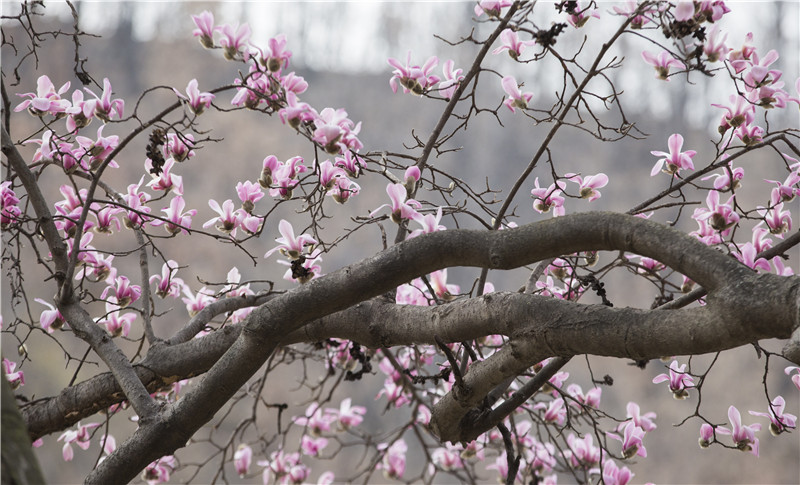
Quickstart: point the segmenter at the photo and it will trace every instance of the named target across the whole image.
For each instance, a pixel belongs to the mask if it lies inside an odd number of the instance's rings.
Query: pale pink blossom
[[[276,239],[279,245],[267,252],[263,257],[267,258],[276,251],[278,251],[291,260],[297,260],[303,253],[306,246],[312,246],[318,243],[312,236],[305,234],[295,237],[293,228],[291,223],[283,219],[279,223],[279,231],[282,237]]]
[[[519,86],[516,80],[513,76],[507,76],[502,79],[501,84],[504,90],[509,97],[503,102],[512,112],[516,112],[516,108],[526,109],[529,103],[533,97],[533,93],[529,92],[524,93],[520,91]]]
[[[733,429],[730,430],[721,426],[716,429],[719,434],[731,435],[735,446],[743,451],[748,451],[758,457],[759,451],[759,440],[755,436],[755,432],[760,430],[761,425],[757,423],[748,426],[742,425],[741,414],[735,406],[729,406],[728,416]]]
[[[200,92],[197,79],[192,79],[188,84],[186,90],[186,95],[184,95],[177,90],[173,88],[173,90],[178,97],[186,101],[192,110],[197,115],[202,114],[205,109],[209,107],[213,99],[215,99],[215,95],[208,92]]]
[[[670,365],[668,374],[660,374],[653,379],[654,384],[660,383],[665,381],[669,381],[669,388],[675,399],[686,399],[689,394],[687,389],[694,387],[693,377],[685,371],[686,364],[678,364],[677,360],[673,360]]]
[[[651,151],[652,155],[663,157],[656,163],[651,171],[651,176],[655,176],[660,171],[675,176],[683,169],[694,170],[692,159],[696,154],[696,151],[692,150],[681,151],[684,140],[681,134],[672,134],[668,140],[669,153],[660,151]]]
[[[535,40],[521,41],[516,31],[506,28],[500,35],[500,39],[503,44],[492,51],[493,54],[498,54],[507,49],[508,54],[512,59],[516,60],[528,46],[535,45]]]
[[[794,414],[784,413],[784,411],[786,404],[784,398],[781,396],[777,396],[770,404],[769,408],[767,413],[752,411],[748,411],[752,415],[766,417],[770,420],[770,433],[776,436],[783,432],[796,427],[796,422],[797,418]]]
[[[643,59],[654,67],[656,71],[656,77],[659,79],[669,81],[670,69],[674,67],[681,69],[685,69],[686,65],[682,62],[676,59],[667,51],[663,50],[659,54],[655,55],[648,51],[643,51],[642,54]]]
[[[212,48],[214,45],[213,34],[217,29],[214,25],[214,18],[212,13],[206,10],[197,15],[192,15],[192,19],[197,27],[197,28],[192,31],[193,36],[200,37],[199,42],[206,48]]]

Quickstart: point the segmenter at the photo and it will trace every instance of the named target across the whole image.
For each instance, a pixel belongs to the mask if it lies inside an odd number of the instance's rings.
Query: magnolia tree
[[[450,43],[473,54],[465,66],[413,51],[387,60],[385,94],[441,107],[434,127],[416,127],[414,145],[398,152],[362,145],[359,124],[344,109],[311,105],[302,99],[309,84],[292,69],[291,39],[280,34],[262,44],[251,42],[249,25],[218,24],[208,10],[186,19],[186,32],[208,50],[208,65],[232,66],[230,84],[154,87],[132,101],[115,96],[113,74],[95,81],[79,55],[81,29],[50,32],[37,29],[37,4],[23,4],[17,14],[3,17],[22,27],[27,36],[3,37],[22,57],[17,67],[3,65],[2,182],[3,273],[6,283],[3,339],[20,349],[2,360],[34,447],[50,439],[62,445],[63,461],[92,448],[97,458],[86,483],[163,482],[183,470],[188,481],[211,468],[215,480],[284,483],[351,481],[434,481],[448,474],[458,481],[629,483],[653,433],[669,437],[668,425],[657,428],[655,413],[632,401],[623,409],[603,405],[614,379],[600,378],[584,389],[562,369],[574,356],[606,356],[665,369],[641,381],[669,399],[697,399],[684,413],[700,445],[759,455],[759,441],[794,430],[797,420],[785,407],[798,396],[775,393],[765,377],[771,372],[800,388],[800,281],[791,268],[800,238],[789,210],[800,192],[799,131],[779,113],[798,109],[800,81],[783,81],[776,50],[756,50],[752,37],[730,38],[724,24],[732,7],[720,0],[608,4],[480,1],[474,7],[475,30]],[[702,83],[709,77],[725,80],[716,104],[697,108],[718,113],[718,133],[703,146],[689,146],[681,132],[645,136],[625,112],[626,97],[612,80],[622,68],[669,85]],[[300,134],[307,148],[289,159],[262,145],[263,160],[252,165],[253,178],[198,194],[205,203],[190,207],[191,184],[183,184],[182,171],[225,169],[221,161],[204,159],[204,149],[238,141],[217,139],[203,116],[215,111],[243,117],[245,110],[280,121],[287,135]],[[475,186],[437,166],[437,157],[454,149],[453,138],[487,116],[500,131],[507,122],[537,125],[546,133],[509,187]],[[620,212],[589,212],[610,178],[586,163],[581,173],[566,172],[552,150],[558,133],[579,131],[602,144],[628,138],[647,145],[653,156],[636,178],[657,180],[659,189],[633,207],[619,207]],[[757,409],[737,409],[736,395],[710,396],[723,408],[700,406],[714,364],[698,366],[691,356],[725,351],[752,345],[764,372],[762,403]],[[33,334],[46,336],[62,348],[68,362],[95,375],[73,381],[56,395],[25,398],[25,384],[46,377],[25,369],[39,349],[26,344]],[[212,241],[219,255],[246,254],[261,277],[245,282],[236,268],[212,281],[183,280],[180,275],[201,264],[189,251],[198,239]],[[73,45],[78,88],[60,80],[68,73],[39,74],[35,86],[25,85],[16,74],[34,59],[44,40]],[[620,271],[651,293],[651,308],[616,308],[603,283]],[[339,226],[326,223],[333,208],[370,191],[386,200]],[[327,269],[322,261],[360,233],[375,234],[351,266]],[[561,86],[553,96],[525,82],[526,74],[547,61],[557,68]],[[262,396],[277,385],[304,395],[304,409],[296,413]],[[405,418],[380,431],[364,424],[376,398],[382,410],[405,412]],[[641,55],[622,59],[615,46],[628,37],[646,43]],[[139,107],[149,97],[166,93],[171,101],[147,117]],[[137,176],[116,186],[112,175],[123,166],[139,166]],[[379,384],[359,403],[350,381]],[[455,266],[474,268],[458,287],[446,273]],[[111,433],[117,421],[137,423],[127,437]],[[522,275],[511,291],[494,291],[509,274]],[[222,428],[235,405],[247,408],[240,420]],[[584,41],[565,49],[559,40],[570,33]],[[738,196],[745,183],[758,189],[754,199]],[[78,339],[89,345],[82,356],[68,344]],[[334,462],[347,455],[350,464],[334,474]],[[782,176],[764,181],[765,165]],[[764,339],[781,339],[779,346],[759,344]],[[294,384],[280,377],[294,371]]]

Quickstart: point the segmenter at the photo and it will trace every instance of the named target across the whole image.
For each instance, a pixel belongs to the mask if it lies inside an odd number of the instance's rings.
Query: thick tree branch
[[[706,287],[710,293],[708,306],[669,312],[580,305],[547,298],[538,298],[540,319],[547,315],[547,324],[539,329],[524,325],[525,318],[505,319],[494,314],[495,319],[515,327],[510,344],[488,359],[472,365],[464,380],[470,392],[461,394],[458,400],[448,393],[435,408],[433,428],[444,441],[460,440],[457,423],[499,382],[548,356],[587,353],[642,358],[668,354],[703,353],[722,336],[746,343],[766,336],[787,338],[797,326],[799,277],[786,278],[768,274],[758,275],[734,260],[671,228],[631,216],[609,213],[582,213],[504,231],[492,232],[460,230],[444,231],[422,236],[392,247],[372,257],[301,286],[267,302],[250,315],[238,339],[206,375],[205,379],[165,412],[159,423],[143,425],[87,478],[88,483],[129,480],[150,462],[181,447],[261,366],[288,334],[312,321],[381,294],[420,275],[451,266],[470,266],[509,269],[557,256],[587,250],[612,250],[627,251],[655,258]],[[470,304],[485,304],[496,297],[489,295]],[[459,411],[440,416],[441,409]],[[532,300],[530,294],[517,296]],[[745,325],[756,320],[760,325]],[[704,322],[699,326],[686,322]],[[445,341],[445,333],[436,332]]]

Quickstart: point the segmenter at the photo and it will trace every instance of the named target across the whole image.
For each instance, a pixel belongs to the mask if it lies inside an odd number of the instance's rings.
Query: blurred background
[[[409,49],[416,64],[434,54],[467,70],[477,49],[473,44],[450,45],[473,31],[479,39],[490,25],[474,24],[472,2],[75,2],[81,29],[101,37],[82,39],[81,56],[88,59],[85,68],[99,83],[108,76],[118,97],[125,99],[127,116],[144,89],[166,85],[181,90],[195,77],[203,91],[232,82],[243,65],[224,61],[219,51],[205,51],[191,35],[194,25],[189,15],[212,10],[217,24],[248,22],[253,30],[252,43],[262,45],[281,32],[287,36],[293,55],[289,69],[304,77],[311,87],[300,98],[316,108],[344,108],[352,120],[363,123],[359,137],[368,151],[419,153],[403,148],[414,143],[413,132],[424,140],[434,127],[444,103],[390,91],[388,56],[404,60]],[[667,84],[656,79],[638,53],[647,46],[634,36],[625,36],[614,53],[641,67],[612,72],[613,83],[622,91],[625,113],[648,138],[602,144],[578,130],[562,129],[550,153],[560,172],[605,173],[611,178],[602,198],[590,205],[570,199],[567,211],[628,210],[667,185],[667,176],[648,176],[656,160],[649,151],[666,149],[669,134],[683,133],[686,149],[696,149],[695,166],[711,162],[721,110],[709,107],[709,103],[728,103],[724,79],[693,77],[691,89],[681,78]],[[761,458],[716,447],[701,451],[697,445],[699,420],[673,428],[699,406],[695,392],[688,401],[674,401],[664,385],[652,385],[652,377],[665,371],[658,361],[643,370],[609,358],[575,359],[568,369],[571,381],[590,387],[587,361],[595,375],[610,374],[615,386],[603,390],[604,407],[622,417],[628,400],[639,402],[643,412],[656,411],[658,429],[647,436],[648,457],[631,466],[635,483],[798,483],[800,479],[800,440],[797,432],[774,437],[761,429]],[[222,142],[207,144],[196,157],[174,169],[183,177],[188,207],[198,208],[195,227],[215,216],[206,204],[210,193],[217,200],[236,199],[235,183],[258,178],[263,158],[274,153],[281,161],[300,154],[309,166],[315,155],[307,141],[273,118],[250,112],[222,113],[210,110],[200,118],[200,127]],[[501,200],[535,152],[548,127],[535,125],[501,108],[499,118],[479,116],[449,143],[461,149],[436,157],[431,164],[479,188],[488,183]],[[784,395],[789,413],[800,414],[799,393],[782,371],[783,363],[771,361],[769,376],[753,348],[743,348],[720,355],[705,385],[702,414],[720,424],[727,421],[727,406],[734,403],[743,413],[745,423],[765,421],[746,414],[746,410],[767,410],[763,378],[772,396]],[[263,235],[246,246],[258,259],[210,240],[191,243],[183,237],[161,241],[163,253],[182,262],[203,261],[180,271],[180,276],[196,290],[204,282],[220,282],[234,265],[246,280],[272,280],[283,289],[293,285],[280,279],[284,269],[260,256],[274,245],[279,217],[292,217],[292,209],[282,205]],[[760,54],[775,47],[782,55],[777,64],[792,96],[798,73],[800,7],[796,2],[735,2],[721,24],[731,47],[738,49],[749,31]],[[26,336],[31,358],[23,367],[28,383],[18,391],[32,399],[55,394],[72,379],[77,363],[64,355],[81,356],[87,347],[65,331],[59,335],[62,347],[38,331]],[[16,54],[6,46],[2,52],[4,81],[11,94],[34,91],[36,77],[46,72],[57,87],[70,80],[74,89],[81,85],[73,76],[74,46],[63,38],[42,46],[36,67],[31,59],[21,67],[22,82],[15,86],[8,70],[17,63]],[[349,395],[355,404],[369,406],[363,429],[382,432],[403,421],[403,413],[385,410],[385,399],[375,400],[383,375],[338,387],[333,403]],[[99,446],[76,451],[74,462],[63,463],[56,434],[46,438],[38,454],[50,483],[79,483],[99,456]],[[560,86],[560,72],[538,63],[511,65],[505,56],[490,56],[488,66],[514,76],[541,100],[551,99]],[[329,227],[335,234],[356,226],[349,217],[364,216],[386,200],[385,182],[374,176],[346,206],[329,204]],[[770,185],[760,179],[785,178],[779,155],[762,151],[742,163],[749,176],[739,196],[764,203]],[[329,272],[373,254],[381,248],[381,235],[375,225],[359,231],[324,257],[323,272]],[[289,364],[270,377],[262,396],[266,401],[290,404],[285,416],[301,414],[307,405],[286,390],[296,388],[303,370]],[[623,275],[606,283],[608,298],[617,306],[649,307],[656,294],[651,286]],[[106,180],[120,191],[143,176],[145,137],[140,137],[117,160],[121,164]],[[581,30],[570,29],[557,39],[560,50],[573,51],[586,33],[611,33],[618,23],[592,20]],[[156,330],[163,337],[178,329],[187,316],[181,302],[157,302],[157,311],[172,310]],[[46,2],[46,28],[71,30],[72,15],[64,3]],[[164,88],[145,98],[139,108],[143,120],[174,101],[174,94]],[[527,270],[489,274],[498,290],[515,290],[526,282]],[[520,224],[551,217],[534,213],[527,192],[517,197],[515,221]],[[319,462],[310,478],[329,468],[345,477],[353,462],[345,452],[330,462]],[[498,78],[483,78],[485,104],[496,107],[504,98]],[[19,140],[38,128],[24,113],[12,115],[12,136]],[[474,269],[453,268],[447,281],[468,289],[479,273]],[[770,120],[778,126],[798,125],[798,110],[783,110]],[[52,169],[42,181],[56,202],[61,181]],[[541,3],[537,19],[544,27],[557,16],[551,3]],[[136,425],[115,420],[110,431],[121,441]],[[196,455],[177,453],[183,464],[200,460],[213,446],[201,443]],[[107,250],[121,251],[135,247],[134,239],[122,237],[108,243]],[[15,357],[18,340],[4,332],[3,355]],[[177,475],[172,481],[211,482],[213,475]],[[703,371],[715,356],[692,358],[692,370]],[[17,24],[3,22],[3,35],[23,38]],[[104,369],[101,363],[80,370],[78,381]],[[49,300],[55,288],[46,281],[35,296]],[[12,315],[7,283],[4,279],[3,315]],[[536,173],[549,186],[549,167],[541,166]],[[232,94],[222,94],[214,103],[227,108]],[[44,280],[33,268],[25,274],[29,282]],[[600,16],[607,18],[612,4],[600,2]],[[689,232],[695,227],[685,215],[680,226]],[[3,1],[3,16],[19,7]],[[409,467],[422,456],[412,449],[409,454]],[[132,273],[136,260],[118,262]],[[160,272],[161,262],[153,261],[151,275]],[[35,316],[45,308],[32,306],[26,310]],[[798,251],[794,251],[791,263],[797,272]],[[496,475],[491,471],[481,476],[491,483]],[[799,216],[797,200],[792,205],[795,222]],[[766,342],[764,346],[778,351],[778,342]],[[463,217],[460,226],[478,226]],[[659,213],[662,222],[676,214]],[[104,134],[125,134],[124,128]],[[239,481],[229,469],[229,481]],[[589,44],[587,54],[600,45]]]

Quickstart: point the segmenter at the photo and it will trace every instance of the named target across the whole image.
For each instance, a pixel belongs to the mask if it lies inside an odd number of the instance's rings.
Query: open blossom
[[[589,432],[581,439],[576,437],[572,432],[567,438],[569,449],[563,453],[565,456],[574,467],[588,470],[594,467],[600,462],[601,456],[601,449],[593,445],[593,435]]]
[[[642,441],[645,434],[644,430],[636,425],[633,421],[628,421],[623,428],[623,436],[621,437],[614,433],[610,433],[607,435],[611,438],[622,442],[622,453],[624,458],[630,458],[636,455],[643,457],[647,457],[647,453]]]
[[[604,463],[602,471],[603,483],[606,485],[627,485],[635,474],[632,473],[628,467],[619,468],[617,464],[612,460],[606,459]]]
[[[17,364],[9,359],[3,358],[2,362],[4,375],[13,390],[17,389],[21,386],[25,385],[24,372],[22,371],[15,371]]]
[[[147,483],[149,485],[155,485],[161,483],[165,483],[169,481],[170,475],[175,469],[177,465],[175,458],[171,454],[160,458],[147,466],[143,472],[142,477]]]
[[[420,208],[421,204],[413,199],[406,200],[407,194],[406,187],[402,184],[398,183],[396,184],[387,184],[386,191],[391,200],[391,204],[384,204],[379,207],[370,213],[370,217],[374,217],[375,214],[385,207],[390,207],[392,212],[391,217],[392,221],[399,224],[404,220],[412,219],[419,214],[413,207]]]
[[[462,69],[454,69],[455,61],[451,59],[446,61],[443,66],[444,79],[439,84],[438,88],[441,95],[447,100],[451,99],[459,85],[464,78],[463,71]]]
[[[282,237],[276,239],[279,245],[267,252],[264,257],[267,258],[276,251],[278,251],[291,260],[296,260],[303,254],[305,246],[317,244],[317,240],[306,234],[295,237],[293,228],[290,222],[283,219],[279,222],[279,231]]]
[[[403,439],[399,439],[390,446],[385,443],[378,444],[378,450],[385,451],[382,461],[383,474],[388,479],[398,479],[402,477],[405,471],[407,446]]]
[[[696,154],[696,151],[692,150],[681,151],[684,140],[681,134],[674,134],[669,137],[668,141],[669,153],[658,151],[651,151],[652,155],[663,157],[656,163],[651,171],[651,176],[655,176],[660,171],[675,176],[683,169],[694,170],[692,159]]]
[[[40,326],[49,333],[53,333],[53,331],[60,329],[66,322],[64,318],[54,306],[47,302],[39,298],[35,298],[35,301],[50,308],[41,312],[40,319]]]
[[[748,411],[752,415],[766,417],[770,419],[770,433],[776,436],[790,428],[795,428],[797,418],[794,414],[784,413],[786,403],[782,396],[777,396],[770,404],[769,408],[767,413],[752,411]]]
[[[692,217],[697,220],[708,220],[711,227],[716,231],[720,231],[721,235],[725,236],[729,234],[732,227],[738,223],[740,218],[733,208],[733,195],[724,203],[720,203],[720,197],[719,192],[715,190],[710,190],[706,199],[707,209],[700,208],[696,209]]]
[[[82,111],[85,116],[88,110],[92,110],[96,116],[105,122],[109,122],[114,114],[119,118],[123,117],[124,105],[124,100],[120,99],[111,99],[112,93],[112,87],[108,78],[104,78],[103,83],[103,91],[100,97],[88,88],[83,89],[93,96],[95,100],[88,100],[85,102],[86,106]]]
[[[340,429],[348,429],[351,427],[358,426],[363,421],[363,417],[366,412],[366,408],[362,406],[351,406],[351,398],[346,398],[341,402],[340,407],[334,414],[338,417],[338,421]]]
[[[506,29],[500,34],[500,38],[502,45],[492,51],[493,54],[498,54],[506,50],[507,50],[510,57],[515,60],[519,57],[527,46],[535,45],[535,40],[523,41],[520,40],[517,32],[511,29]]]
[[[795,386],[800,390],[800,367],[794,366],[787,366],[784,371],[787,376],[791,375],[791,379]],[[794,373],[794,375],[791,374]]]
[[[30,98],[24,101],[15,107],[14,111],[18,112],[27,108],[30,113],[36,116],[41,116],[47,113],[54,115],[63,113],[69,108],[71,104],[69,100],[60,98],[69,88],[71,82],[66,82],[57,90],[48,76],[44,75],[38,78],[37,83],[37,92],[23,93],[17,96]]]
[[[184,95],[177,90],[173,88],[173,90],[178,97],[188,102],[189,106],[196,115],[200,115],[205,109],[209,107],[213,99],[215,99],[215,95],[207,92],[200,92],[198,86],[198,82],[196,79],[192,79],[188,84],[186,90],[186,95]]]
[[[501,13],[502,8],[509,6],[513,3],[512,0],[479,0],[477,5],[474,8],[474,12],[477,17],[482,16],[485,12],[488,17],[499,17]]]
[[[771,233],[782,239],[784,233],[790,231],[792,227],[792,219],[790,210],[784,210],[784,203],[781,199],[780,191],[773,190],[770,199],[770,205],[767,207],[758,206],[757,210],[766,223]]]
[[[604,187],[607,185],[609,178],[603,173],[588,176],[584,179],[579,174],[568,173],[564,176],[569,180],[570,180],[579,184],[579,194],[581,198],[587,199],[591,202],[601,197],[601,193],[597,189]]]
[[[162,209],[165,214],[166,221],[160,219],[152,221],[150,225],[157,226],[164,225],[167,232],[173,235],[183,232],[187,234],[192,222],[191,218],[198,212],[194,209],[184,212],[186,205],[182,196],[175,196],[170,202],[169,207]]]
[[[504,90],[509,97],[503,102],[512,112],[516,112],[516,108],[526,109],[534,94],[530,92],[522,93],[516,80],[513,76],[507,76],[502,79],[501,84]]]
[[[248,23],[234,27],[229,24],[225,24],[217,28],[222,35],[220,40],[220,44],[223,48],[223,52],[226,59],[231,60],[236,58],[240,51],[246,44],[250,37],[251,31]]]
[[[612,8],[615,14],[627,17],[635,13],[640,6],[636,0],[626,0],[625,5],[623,6],[613,6]],[[632,29],[640,29],[645,25],[651,21],[645,15],[635,15],[629,24]],[[647,13],[649,9],[645,9],[643,13]]]
[[[82,425],[78,422],[75,430],[70,430],[66,431],[60,435],[57,441],[65,441],[62,450],[62,456],[65,461],[71,461],[74,456],[73,450],[71,445],[74,444],[78,445],[82,450],[88,450],[91,444],[90,439],[90,430],[99,426],[100,426],[100,423],[90,423],[86,425]]]
[[[440,206],[435,214],[427,214],[423,215],[418,213],[413,218],[414,221],[420,224],[423,228],[414,230],[409,234],[408,238],[412,238],[422,234],[426,234],[447,229],[446,227],[440,224],[440,222],[442,215],[442,209]]]
[[[578,28],[582,27],[591,17],[600,18],[600,15],[597,8],[593,8],[594,2],[590,2],[590,4],[583,8],[581,8],[579,3],[575,2],[576,6],[572,13],[569,14],[567,20],[573,27]]]
[[[643,59],[649,64],[653,65],[656,71],[656,78],[669,81],[669,76],[670,68],[674,67],[681,69],[685,69],[686,65],[682,62],[674,58],[668,51],[664,50],[657,55],[655,55],[648,51],[643,51],[642,54]]]
[[[161,275],[152,275],[149,281],[150,283],[157,282],[156,293],[160,298],[165,298],[168,296],[175,298],[179,297],[184,284],[183,280],[175,276],[178,269],[178,264],[173,260],[169,260],[162,265]]]
[[[694,387],[694,384],[692,376],[685,372],[686,364],[679,365],[677,360],[673,360],[669,367],[669,374],[660,374],[654,378],[652,382],[655,384],[660,383],[665,381],[669,381],[669,387],[675,399],[685,399],[689,396],[687,389]]]
[[[214,18],[212,13],[206,10],[197,15],[193,15],[191,16],[197,28],[192,32],[193,36],[200,37],[199,41],[205,48],[209,49],[214,46],[213,34],[218,29],[214,27]]]
[[[566,419],[567,411],[564,405],[564,401],[561,397],[550,401],[548,405],[543,402],[539,402],[532,408],[536,410],[540,409],[544,409],[543,418],[545,422],[554,423],[558,424],[559,426],[563,425]]]
[[[647,432],[657,428],[656,424],[652,421],[656,418],[656,413],[650,412],[643,414],[640,413],[640,408],[638,404],[634,402],[629,402],[626,407],[627,413],[627,417],[630,418],[633,423]],[[623,429],[626,424],[621,422],[616,431],[619,431]]]
[[[386,61],[394,68],[393,75],[389,82],[393,92],[397,93],[397,84],[399,83],[402,88],[404,93],[412,93],[417,95],[421,95],[427,91],[434,85],[440,81],[440,77],[431,74],[432,70],[438,65],[439,59],[435,56],[431,57],[421,66],[411,64],[411,52],[409,50],[405,66],[396,58],[390,58]]]
[[[580,410],[582,410],[584,406],[596,409],[599,409],[602,390],[600,387],[594,387],[584,394],[580,385],[572,383],[567,388],[567,393],[578,403],[571,402],[572,405]]]
[[[565,199],[561,195],[562,191],[565,187],[564,182],[558,181],[552,184],[547,188],[539,187],[538,176],[535,180],[535,188],[530,191],[534,198],[533,209],[540,213],[548,212],[552,207],[554,216],[563,216],[566,212],[563,206]]]
[[[731,435],[735,446],[744,451],[748,451],[757,456],[759,452],[759,441],[755,436],[755,432],[761,429],[761,425],[757,423],[748,426],[742,425],[741,414],[735,406],[729,406],[728,416],[733,429],[730,430],[721,426],[716,429],[719,434]]]
[[[106,315],[96,321],[97,323],[105,327],[108,333],[113,337],[117,337],[122,336],[127,337],[130,331],[131,325],[136,317],[136,313],[131,313],[121,314],[122,307],[116,303],[116,299],[112,297],[106,304]]]

